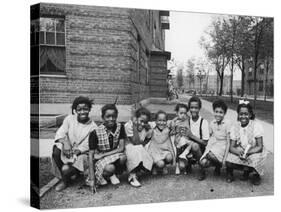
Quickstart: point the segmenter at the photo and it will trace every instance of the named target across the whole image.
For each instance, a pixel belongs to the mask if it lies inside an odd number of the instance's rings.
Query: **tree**
[[[273,61],[273,19],[271,18],[269,18],[265,21],[267,22],[266,25],[264,32],[263,38],[261,44],[261,50],[260,57],[264,62],[263,66],[265,67],[265,73],[264,92],[264,101],[266,101],[267,94],[269,85],[268,84],[268,78],[269,66],[272,65]]]
[[[227,54],[228,59],[231,61],[230,72],[231,72],[230,83],[230,88],[231,102],[233,102],[233,78],[234,66],[235,48],[236,43],[237,39],[237,33],[238,21],[236,16],[230,16],[227,20],[226,18],[222,21],[224,21],[223,29],[222,30],[227,34],[226,38]]]
[[[236,41],[234,50],[235,56],[234,61],[237,66],[241,71],[241,97],[243,97],[245,92],[245,76],[246,72],[245,68],[247,60],[249,60],[249,59],[251,55],[251,34],[249,33],[251,21],[249,17],[243,16],[239,16],[238,19],[237,31],[236,36]]]
[[[206,76],[205,65],[206,65],[205,61],[201,58],[198,58],[197,61],[196,67],[197,73],[196,71],[196,76],[199,80],[199,91],[201,96],[202,94],[202,83]]]
[[[208,42],[206,38],[202,37],[201,36],[200,44],[205,50],[208,58],[211,63],[215,65],[215,69],[217,73],[219,80],[220,84],[219,91],[219,95],[221,96],[223,92],[223,84],[225,68],[226,68],[230,60],[229,59],[228,51],[229,47],[228,48],[229,42],[228,43],[229,38],[228,35],[224,29],[225,29],[227,23],[222,20],[221,18],[218,18],[213,20],[211,26],[210,24],[210,29],[207,33],[207,35],[210,39]]]
[[[189,82],[192,86],[193,90],[194,89],[195,79],[195,59],[193,58],[189,58],[191,59],[188,59],[187,63],[186,67],[187,65],[187,73],[189,81]],[[190,89],[190,86],[189,87]]]
[[[183,86],[183,70],[182,69],[178,69],[177,72],[177,78],[176,78],[177,80],[177,84],[179,89]]]
[[[257,68],[258,68],[260,64],[261,55],[262,50],[261,50],[263,39],[264,34],[268,24],[271,19],[271,18],[252,17],[251,20],[252,24],[252,28],[250,32],[251,32],[252,36],[252,43],[253,47],[252,48],[253,52],[252,54],[254,66],[254,108],[256,107],[257,91],[257,82],[256,84],[257,78]]]

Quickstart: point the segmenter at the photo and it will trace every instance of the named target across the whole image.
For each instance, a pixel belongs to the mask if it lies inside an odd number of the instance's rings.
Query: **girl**
[[[247,180],[251,171],[253,174],[251,180],[254,185],[259,185],[261,182],[261,176],[264,172],[263,167],[266,157],[266,151],[263,145],[263,129],[261,124],[255,120],[255,116],[252,108],[248,101],[240,100],[237,108],[238,118],[238,122],[231,128],[230,137],[230,147],[228,155],[226,160],[227,172],[227,182],[231,182],[234,180],[233,173],[233,169],[240,169],[245,170],[240,180]]]
[[[91,133],[89,137],[89,144],[90,154],[93,154],[96,161],[95,166],[95,176],[99,185],[106,185],[108,180],[110,180],[111,184],[115,185],[120,183],[119,179],[117,178],[116,173],[120,173],[124,170],[125,166],[126,157],[124,153],[126,135],[125,132],[124,125],[117,123],[118,111],[115,104],[107,104],[102,107],[101,111],[103,122],[100,126]]]
[[[63,123],[56,133],[52,156],[52,167],[54,174],[57,178],[61,179],[60,183],[56,187],[56,191],[60,191],[66,188],[71,176],[75,176],[78,172],[82,172],[85,170],[85,166],[87,162],[87,155],[85,154],[88,150],[88,138],[91,131],[97,126],[89,117],[89,113],[91,109],[92,105],[92,101],[86,97],[80,96],[75,99],[72,105],[72,115],[68,115],[64,120]]]
[[[153,163],[153,159],[147,151],[146,145],[150,140],[152,135],[152,131],[147,123],[150,119],[150,112],[146,108],[140,107],[135,113],[135,117],[131,120],[125,124],[125,128],[128,139],[128,143],[127,143],[125,148],[127,159],[127,167],[129,174],[128,180],[130,184],[134,187],[140,187],[141,185],[137,178],[137,172],[142,169],[147,171],[151,171]]]
[[[152,157],[153,159],[154,165],[153,174],[155,174],[161,170],[163,174],[167,174],[168,172],[166,165],[166,164],[170,164],[173,162],[174,156],[174,152],[170,137],[170,130],[167,125],[167,114],[163,111],[159,110],[156,114],[156,126],[154,127],[152,136],[151,140],[149,144],[148,151]]]
[[[170,123],[171,130],[170,135],[175,135],[174,142],[176,149],[176,174],[180,174],[180,171],[185,169],[187,165],[187,159],[189,156],[190,151],[194,142],[189,139],[195,139],[190,130],[190,126],[189,125],[190,119],[187,113],[188,113],[188,109],[187,105],[179,103],[180,104],[177,104],[175,108],[176,114],[176,118],[172,120],[171,125]]]
[[[229,141],[230,125],[228,121],[224,119],[224,117],[227,111],[227,105],[221,100],[216,100],[213,104],[213,108],[215,120],[213,120],[210,124],[210,139],[207,144],[206,149],[202,157],[201,158],[200,163],[203,168],[207,168],[211,165],[215,166],[215,175],[220,175],[220,169],[222,165],[223,164],[228,151],[229,145]]]

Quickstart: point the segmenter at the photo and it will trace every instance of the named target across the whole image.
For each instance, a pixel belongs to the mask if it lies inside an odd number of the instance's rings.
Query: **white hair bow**
[[[239,100],[239,105],[242,104],[246,104],[246,105],[250,103],[249,101],[243,100]]]

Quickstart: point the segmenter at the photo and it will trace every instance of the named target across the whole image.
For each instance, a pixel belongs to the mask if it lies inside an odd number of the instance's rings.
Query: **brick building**
[[[170,52],[165,51],[165,30],[169,28],[168,11],[164,11],[103,7],[61,4],[40,3],[31,7],[31,87],[33,103],[39,103],[43,106],[47,103],[49,108],[51,104],[69,104],[79,95],[84,95],[94,99],[96,104],[112,103],[117,96],[119,97],[118,104],[125,105],[130,105],[141,100],[151,97],[165,97],[166,93],[167,62],[170,58]],[[35,89],[39,84],[39,94]]]

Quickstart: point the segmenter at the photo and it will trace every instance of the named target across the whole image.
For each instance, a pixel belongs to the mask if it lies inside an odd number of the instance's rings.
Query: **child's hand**
[[[94,154],[94,159],[96,160],[100,160],[102,157],[103,156],[99,153],[95,153],[97,154]]]
[[[72,156],[72,150],[71,146],[69,142],[63,142],[62,149],[63,154],[68,158],[71,158]]]
[[[75,155],[77,156],[81,155],[81,151],[77,149],[75,149],[74,152]]]

